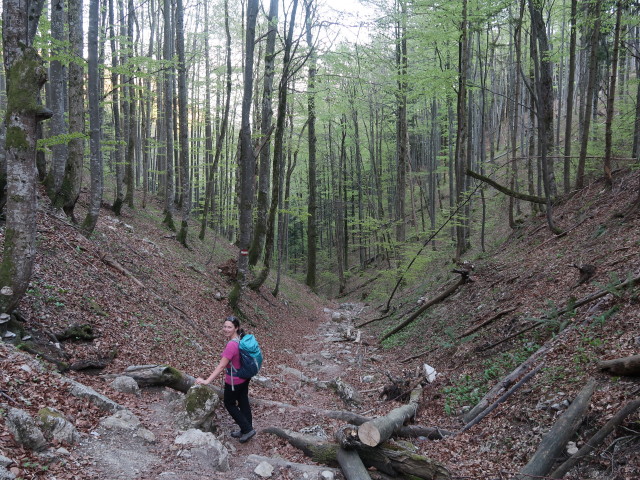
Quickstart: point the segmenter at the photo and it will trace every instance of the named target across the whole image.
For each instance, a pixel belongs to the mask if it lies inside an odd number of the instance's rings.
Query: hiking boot
[[[256,433],[257,432],[253,429],[239,437],[238,441],[241,443],[245,443],[246,442],[253,437]]]
[[[242,434],[241,430],[230,431],[230,436],[234,438],[239,438],[243,435]]]

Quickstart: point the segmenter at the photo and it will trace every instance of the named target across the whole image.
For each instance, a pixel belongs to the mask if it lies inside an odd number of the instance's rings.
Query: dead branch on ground
[[[522,468],[516,477],[516,480],[529,480],[536,477],[543,477],[548,474],[556,461],[560,456],[570,438],[574,435],[583,421],[586,412],[590,402],[591,397],[596,387],[596,382],[592,379],[587,384],[578,394],[566,411],[562,414],[549,431],[544,436],[537,450],[526,465]]]

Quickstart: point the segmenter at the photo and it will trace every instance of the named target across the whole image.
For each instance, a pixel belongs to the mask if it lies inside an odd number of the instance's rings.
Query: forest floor
[[[420,301],[433,299],[458,280],[450,260],[441,259],[429,265],[427,272],[407,278],[388,315],[381,312],[385,300],[363,275],[350,279],[351,298],[340,298],[340,304],[320,298],[293,280],[282,277],[277,298],[272,295],[275,273],[259,293],[247,292],[240,303],[245,328],[258,336],[266,358],[261,374],[273,380],[270,388],[252,381],[251,398],[321,409],[348,410],[371,417],[383,415],[402,403],[383,399],[379,392],[391,380],[411,376],[426,362],[440,372],[436,382],[425,386],[415,423],[457,432],[464,424],[459,415],[476,403],[483,393],[543,345],[549,347],[538,374],[477,425],[463,433],[437,441],[417,439],[413,442],[421,453],[444,464],[454,478],[511,479],[533,454],[544,436],[590,377],[599,383],[581,427],[573,440],[579,448],[626,403],[640,395],[639,377],[613,377],[599,370],[597,362],[640,353],[640,301],[637,287],[619,291],[613,288],[617,282],[640,275],[640,212],[627,212],[638,196],[639,172],[617,171],[612,190],[598,180],[555,208],[554,217],[567,234],[553,236],[540,215],[525,219],[521,226],[473,260],[472,279],[388,341],[378,344],[379,336],[417,310]],[[144,389],[139,397],[110,389],[110,376],[132,365],[168,364],[194,376],[205,376],[216,366],[224,341],[220,329],[223,318],[233,313],[226,302],[237,251],[233,245],[208,237],[203,243],[195,237],[199,226],[192,225],[188,249],[177,244],[174,234],[160,224],[161,207],[150,202],[146,209],[126,210],[119,219],[103,208],[96,233],[88,240],[41,199],[38,217],[37,258],[29,291],[19,308],[22,343],[32,342],[42,353],[72,364],[89,360],[113,358],[100,372],[66,371],[64,375],[94,388],[134,412],[158,440],[150,446],[132,438],[114,438],[98,424],[107,414],[69,394],[63,379],[47,361],[41,369],[9,343],[0,343],[0,454],[15,462],[7,467],[16,477],[64,480],[89,478],[256,479],[253,469],[262,457],[277,457],[293,464],[313,464],[303,453],[275,436],[259,431],[267,427],[321,430],[331,437],[339,422],[303,411],[257,403],[253,419],[259,434],[244,445],[227,436],[234,425],[220,406],[218,436],[229,449],[231,472],[207,472],[172,443],[177,433],[168,404],[173,394],[166,389]],[[4,424],[8,408],[20,408],[34,415],[45,405],[60,409],[82,434],[82,442],[48,459],[18,446]],[[565,479],[630,480],[640,478],[640,417],[636,411]],[[321,389],[313,379],[328,381],[340,377],[361,393],[361,404],[348,408],[332,389]],[[54,335],[75,324],[91,324],[95,340],[53,342]],[[334,330],[366,322],[360,342],[334,341]],[[612,292],[564,315],[553,313],[603,289]],[[277,465],[273,479],[302,479],[298,470]],[[575,264],[597,266],[594,276],[581,284]],[[331,313],[340,310],[346,315],[342,322],[331,322]],[[479,330],[465,336],[474,325]]]

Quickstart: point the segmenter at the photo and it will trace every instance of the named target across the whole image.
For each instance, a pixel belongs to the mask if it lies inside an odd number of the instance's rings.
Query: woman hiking
[[[195,383],[206,385],[210,384],[221,372],[226,370],[225,377],[224,406],[240,429],[232,431],[231,436],[238,439],[239,443],[245,443],[256,434],[252,424],[252,415],[248,395],[249,379],[232,376],[232,367],[236,370],[241,367],[241,359],[239,349],[239,341],[245,333],[236,317],[230,316],[225,319],[222,329],[224,335],[228,340],[218,365],[207,379],[197,378]]]

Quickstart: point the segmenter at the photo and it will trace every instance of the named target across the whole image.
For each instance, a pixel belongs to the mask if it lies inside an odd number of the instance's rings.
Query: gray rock
[[[0,480],[13,480],[17,477],[10,472],[4,468],[0,468]]]
[[[215,430],[215,411],[221,400],[212,388],[204,385],[195,385],[187,392],[182,401],[182,410],[178,412],[177,418],[177,422],[179,426],[185,429],[196,428],[208,432]]]
[[[141,425],[141,423],[137,416],[128,410],[123,409],[108,417],[101,420],[100,423],[104,428],[117,430],[132,431],[138,429]]]
[[[30,449],[36,451],[41,451],[47,448],[47,442],[42,432],[38,427],[34,419],[26,412],[20,409],[15,408],[11,408],[6,418],[6,425],[8,429],[12,434],[17,442]]]
[[[271,378],[260,375],[257,375],[252,378],[252,382],[254,382],[264,387],[269,389],[273,389],[274,388],[274,384]]]
[[[40,410],[38,414],[42,427],[46,436],[60,442],[72,445],[78,443],[80,440],[80,435],[73,424],[67,420],[61,412],[54,408],[48,407]]]
[[[331,316],[331,320],[334,322],[340,322],[342,319],[343,318],[341,313],[339,312],[333,312]]]
[[[145,443],[152,444],[156,443],[156,437],[154,433],[149,430],[145,428],[138,428],[134,434],[134,437],[137,437],[142,439]]]
[[[71,385],[70,392],[73,395],[80,398],[85,398],[95,405],[99,408],[106,411],[115,412],[124,408],[104,395],[97,392],[92,388],[70,379],[65,380]]]
[[[10,459],[2,455],[0,455],[0,468],[5,468],[14,463],[13,460]]]
[[[266,461],[262,461],[254,470],[254,474],[255,473],[262,478],[270,478],[273,474],[274,468],[271,464]]]
[[[137,383],[133,378],[126,376],[119,376],[112,381],[110,385],[114,390],[125,393],[140,395],[140,389]]]
[[[224,446],[212,433],[203,431],[196,429],[190,429],[176,438],[175,443],[189,448],[189,452],[192,456],[196,457],[204,464],[218,471],[229,471],[229,457],[228,450]]]
[[[335,478],[335,476],[333,472],[327,470],[320,472],[320,479],[325,480],[334,480]]]

